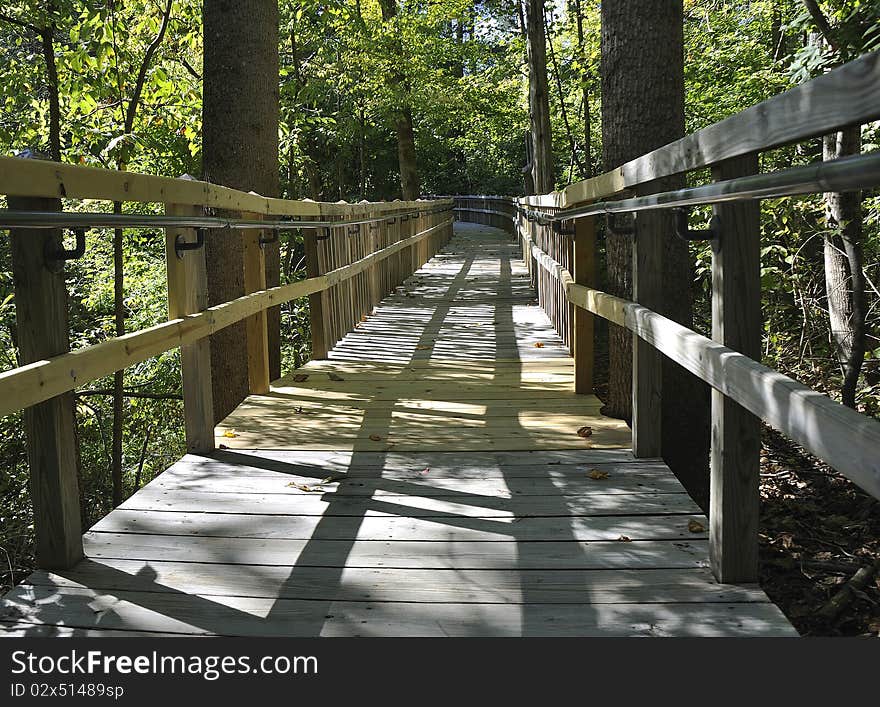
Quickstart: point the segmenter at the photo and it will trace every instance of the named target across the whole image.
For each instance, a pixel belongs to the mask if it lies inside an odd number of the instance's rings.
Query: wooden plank
[[[209,339],[205,337],[181,345],[181,360],[185,431],[187,451],[193,453],[204,453],[214,449],[213,418],[213,404]],[[179,258],[174,247],[177,237],[192,242],[196,236],[191,229],[169,229],[166,234],[166,268],[168,284],[168,320],[179,321],[191,314],[200,313],[207,309],[208,303],[206,261],[204,248],[183,252]],[[175,204],[166,204],[166,215],[193,215],[194,207]]]
[[[312,540],[374,542],[428,542],[441,543],[464,542],[559,542],[561,538],[580,542],[617,541],[622,535],[634,541],[693,541],[707,536],[689,531],[688,522],[695,519],[706,527],[707,519],[698,513],[686,515],[545,517],[519,516],[514,520],[493,518],[449,519],[447,523],[432,517],[406,517],[379,510],[367,510],[356,524],[346,518],[331,520],[318,516],[296,515],[251,515],[244,513],[209,513],[198,511],[117,509],[91,528],[94,533],[243,538],[287,540]],[[446,546],[426,546],[426,550],[445,551]]]
[[[346,215],[353,211],[351,205],[303,200],[288,200],[264,197],[254,193],[239,191],[218,185],[189,178],[173,178],[78,165],[31,160],[27,161],[12,157],[0,157],[0,194],[53,198],[86,199],[151,203],[175,203],[183,205],[224,209],[232,211],[246,211],[267,215],[318,217],[324,215]],[[381,214],[424,207],[424,202],[414,201],[376,202],[369,206]],[[453,199],[431,200],[431,206],[453,206]]]
[[[763,636],[796,635],[779,610],[771,604],[688,603],[592,604],[587,612],[582,604],[431,604],[428,612],[423,604],[412,602],[315,601],[249,597],[206,597],[167,592],[116,591],[103,597],[86,588],[25,587],[8,595],[7,605],[24,619],[42,623],[63,623],[75,627],[130,630],[133,625],[159,632],[190,634],[244,636],[459,636],[612,636],[631,635],[660,636]]]
[[[73,394],[61,390],[55,396],[45,395],[31,408],[14,398],[8,402],[18,408],[25,407],[23,418],[27,439],[27,454],[30,478],[29,487],[33,506],[36,560],[38,566],[46,568],[66,568],[77,562],[82,556],[78,476],[79,454],[77,444]],[[47,268],[46,251],[61,248],[62,235],[60,230],[12,229],[10,243],[15,300],[17,341],[21,362],[28,365],[69,351],[68,304],[63,266],[56,272]],[[10,209],[60,211],[60,200],[9,197]],[[30,163],[28,159],[16,163]]]
[[[713,389],[710,468],[710,554],[713,570],[718,580],[725,583],[758,581],[759,484],[761,437],[760,420],[737,403]],[[715,214],[720,222],[720,235],[712,244],[712,339],[755,360],[760,360],[762,330],[760,266],[760,206],[757,201],[716,205]],[[712,172],[717,181],[758,173],[758,155],[753,154],[720,163]]]
[[[705,539],[673,540],[566,542],[497,542],[449,541],[432,543],[402,540],[389,541],[307,540],[166,536],[125,533],[88,533],[83,536],[86,555],[95,560],[109,558],[147,561],[220,562],[225,564],[274,566],[369,567],[443,569],[547,569],[696,568],[708,566],[708,545]]]
[[[256,394],[268,392],[269,388],[268,314],[266,308],[246,318],[247,355],[249,391]],[[264,250],[260,242],[262,232],[258,230],[249,230],[242,234],[244,252],[243,259],[243,278],[245,295],[266,290],[266,272]],[[244,213],[242,217],[260,219],[260,214]]]
[[[168,490],[148,485],[118,507],[130,510],[171,510],[219,513],[241,513],[255,515],[288,515],[334,517],[359,517],[370,509],[409,517],[508,518],[539,516],[552,517],[623,515],[693,514],[700,511],[687,494],[653,493],[610,494],[592,496],[555,494],[502,498],[457,492],[447,496],[433,495],[417,496],[417,489],[407,495],[376,498],[322,493],[299,493],[279,494],[194,492],[180,489]]]
[[[710,603],[768,602],[765,594],[755,585],[734,586],[717,584],[707,569],[583,570],[560,570],[550,573],[532,570],[463,570],[455,573],[415,569],[345,568],[341,573],[335,568],[266,567],[258,574],[242,572],[234,565],[173,562],[151,563],[152,573],[146,578],[142,572],[143,563],[135,560],[84,561],[75,569],[63,573],[35,572],[27,580],[34,587],[83,588],[94,590],[180,593],[202,596],[243,596],[265,598],[344,601],[446,603],[529,604],[595,604],[691,602]]]

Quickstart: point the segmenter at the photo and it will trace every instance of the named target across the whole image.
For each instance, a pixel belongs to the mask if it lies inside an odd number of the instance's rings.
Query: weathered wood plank
[[[89,588],[95,590],[158,592],[178,592],[203,596],[239,596],[287,599],[388,602],[522,604],[582,604],[695,602],[706,603],[767,602],[766,595],[755,585],[718,585],[708,569],[580,570],[560,570],[550,573],[533,570],[463,570],[451,573],[420,569],[346,568],[340,573],[336,568],[306,567],[265,567],[257,574],[244,573],[235,565],[177,562],[156,562],[150,564],[151,573],[144,573],[144,563],[136,560],[83,561],[76,569],[58,573],[39,571],[29,577],[28,584],[39,587]]]

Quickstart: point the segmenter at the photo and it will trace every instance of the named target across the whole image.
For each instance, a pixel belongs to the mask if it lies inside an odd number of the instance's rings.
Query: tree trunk
[[[865,288],[863,267],[861,197],[859,192],[825,193],[824,198],[829,230],[824,233],[825,281],[832,341],[843,372],[842,403],[855,409],[857,387],[865,352]],[[861,153],[860,126],[854,126],[823,138],[823,157],[826,161]]]
[[[602,3],[601,57],[603,158],[605,171],[616,168],[625,162],[684,135],[683,25],[681,1],[646,0],[636,1],[608,0]],[[709,388],[679,366],[663,358],[663,422],[662,439],[663,457],[698,503],[705,504],[708,498]],[[686,326],[693,325],[693,267],[686,244],[675,236],[670,211],[664,212],[666,227],[650,236],[664,238],[663,280],[665,284],[661,313]],[[609,325],[609,393],[603,413],[623,419],[631,419],[632,334],[616,325]],[[608,291],[629,300],[632,296],[632,238],[608,233],[606,243]],[[670,178],[650,186],[656,190],[683,187],[683,178]]]
[[[544,20],[544,0],[528,0],[526,8],[526,16],[528,47],[530,127],[532,183],[535,193],[541,194],[551,192],[554,187],[554,175],[547,72],[546,42]]]
[[[398,155],[402,200],[415,200],[419,197],[420,185],[415,144],[410,88],[403,68],[406,64],[402,43],[398,33],[391,45],[391,51],[394,55],[396,66],[390,71],[389,82],[395,102],[392,112],[398,145]],[[398,9],[396,0],[380,0],[383,21],[389,24],[397,15]]]
[[[278,132],[279,110],[278,75],[278,7],[276,2],[260,2],[256,0],[205,0],[203,7],[204,40],[203,107],[203,173],[209,181],[245,191],[254,191],[266,196],[276,196],[278,192]],[[248,393],[247,347],[244,322],[239,322],[211,336],[212,383],[215,421],[219,422],[237,406]],[[214,305],[243,295],[243,245],[240,233],[219,230],[209,233],[206,243],[209,304]],[[269,312],[270,374],[273,378],[280,371],[279,334],[280,313],[275,307]],[[266,247],[267,286],[271,287],[279,283],[278,243]]]

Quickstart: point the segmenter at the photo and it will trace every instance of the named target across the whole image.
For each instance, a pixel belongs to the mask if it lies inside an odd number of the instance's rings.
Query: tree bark
[[[261,2],[257,0],[205,0],[203,7],[204,41],[203,117],[203,173],[209,181],[245,191],[254,191],[266,196],[276,196],[279,190],[278,151],[279,96],[278,87],[278,2]],[[237,406],[248,393],[247,347],[244,322],[239,322],[211,336],[212,383],[215,421],[219,422]],[[206,243],[209,304],[214,305],[243,295],[243,242],[238,232],[218,230],[209,233]],[[269,313],[270,376],[275,377],[280,370],[279,333],[280,314],[275,307]],[[280,280],[277,243],[266,247],[267,287],[276,286]]]
[[[551,192],[554,187],[554,177],[547,69],[547,61],[544,16],[544,0],[529,0],[526,4],[526,20],[528,47],[530,132],[532,182],[535,193],[541,194]]]
[[[837,357],[843,372],[842,403],[852,408],[856,408],[856,394],[865,352],[865,286],[863,266],[861,200],[860,192],[826,193],[824,198],[829,230],[824,233],[825,280],[831,336]],[[861,139],[860,126],[854,126],[823,138],[823,157],[826,161],[861,153]]]
[[[396,101],[392,109],[393,121],[397,138],[401,191],[403,200],[417,200],[420,192],[420,182],[417,163],[410,89],[404,70],[405,60],[402,43],[398,33],[391,45],[391,51],[395,55],[396,65],[389,75],[389,83]],[[380,0],[380,6],[384,23],[391,23],[398,14],[397,0]]]
[[[684,135],[683,22],[681,0],[606,0],[601,7],[601,59],[603,158],[605,171],[614,169],[627,161]],[[663,457],[697,502],[705,506],[708,498],[709,388],[679,366],[663,358],[663,418],[662,441]],[[663,279],[665,286],[660,313],[688,327],[693,325],[693,267],[686,243],[674,236],[671,212],[664,212],[665,227],[646,236],[664,238]],[[616,325],[609,325],[609,389],[604,414],[627,420],[631,419],[632,334]],[[606,238],[607,288],[612,294],[632,299],[632,238],[608,233]],[[658,190],[683,186],[682,178],[671,178],[651,186]]]

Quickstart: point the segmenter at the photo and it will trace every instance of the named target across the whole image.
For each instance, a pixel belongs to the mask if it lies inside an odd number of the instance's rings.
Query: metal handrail
[[[544,225],[585,216],[632,212],[655,209],[693,206],[727,202],[800,195],[812,193],[853,191],[880,184],[880,150],[876,152],[767,173],[735,178],[697,187],[675,190],[621,200],[603,202],[551,212],[518,207],[528,220]]]
[[[273,220],[233,219],[209,216],[173,216],[142,214],[110,214],[95,212],[59,212],[4,210],[0,209],[0,229],[21,228],[46,229],[55,228],[153,228],[232,229],[236,230],[257,229],[282,231],[306,228],[333,228],[377,223],[404,216],[408,217],[442,213],[452,209],[452,205],[425,209],[413,209],[389,212],[377,217],[331,220],[306,220],[284,219]]]

